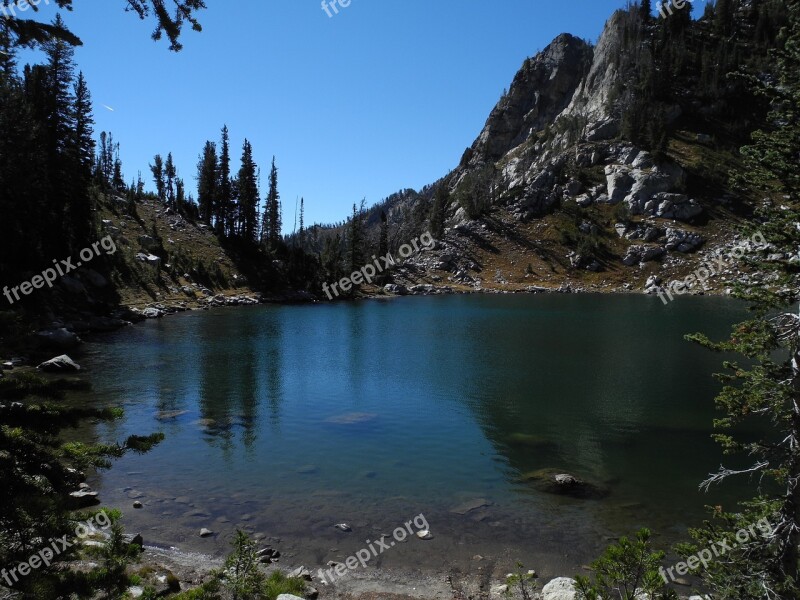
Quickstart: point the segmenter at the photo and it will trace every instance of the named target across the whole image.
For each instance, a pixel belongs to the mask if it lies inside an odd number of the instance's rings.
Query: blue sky
[[[363,196],[370,206],[400,188],[420,188],[450,171],[480,131],[487,116],[523,62],[564,31],[595,42],[607,18],[625,0],[496,0],[351,0],[351,5],[330,18],[317,0],[207,0],[208,9],[200,13],[203,33],[184,32],[182,52],[170,53],[166,42],[151,41],[152,24],[124,11],[125,0],[76,0],[74,12],[63,15],[68,25],[85,43],[76,52],[76,61],[90,83],[95,109],[96,131],[111,130],[119,143],[127,181],[141,169],[150,186],[148,165],[154,154],[172,152],[189,191],[195,192],[196,161],[206,139],[217,140],[223,123],[229,125],[236,170],[245,136],[252,142],[264,185],[272,156],[276,155],[286,231],[293,230],[295,197],[306,197],[306,223],[342,220]],[[42,6],[39,18],[52,19],[55,6]]]

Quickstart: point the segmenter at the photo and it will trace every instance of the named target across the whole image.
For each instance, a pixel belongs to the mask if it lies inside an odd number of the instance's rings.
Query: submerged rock
[[[486,507],[491,506],[492,502],[486,499],[481,498],[479,499],[475,499],[460,505],[452,509],[451,508],[451,512],[461,515],[465,515],[475,510]]]
[[[548,468],[526,473],[521,477],[522,481],[532,483],[536,489],[546,493],[561,495],[582,499],[599,499],[608,496],[609,490],[596,484],[586,481],[568,473],[556,469]]]

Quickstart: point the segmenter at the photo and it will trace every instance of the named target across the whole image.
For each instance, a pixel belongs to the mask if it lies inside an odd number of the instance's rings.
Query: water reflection
[[[212,505],[221,513],[241,511],[242,503],[268,521],[278,514],[300,527],[352,518],[375,519],[393,506],[452,518],[451,507],[482,497],[492,506],[475,512],[464,535],[513,536],[565,519],[583,527],[632,521],[631,513],[619,514],[620,506],[640,505],[636,518],[666,529],[702,513],[703,500],[695,486],[720,458],[709,436],[716,385],[710,376],[719,358],[683,342],[682,334],[698,329],[721,335],[741,313],[735,305],[719,299],[690,299],[664,307],[657,299],[628,296],[480,297],[476,296],[292,307],[271,306],[186,314],[114,334],[101,359],[91,365],[96,391],[90,401],[103,404],[129,397],[126,422],[113,435],[163,428],[168,440],[136,464],[147,476],[135,484],[167,499],[192,490],[197,503]],[[563,469],[610,489],[608,498],[586,503],[546,495],[521,478],[530,472],[547,468]],[[108,491],[129,488],[124,467],[105,476]]]

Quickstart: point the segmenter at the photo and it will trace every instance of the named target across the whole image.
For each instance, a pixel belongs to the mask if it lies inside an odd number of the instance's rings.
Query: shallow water
[[[432,541],[409,540],[381,556],[378,564],[437,569],[474,567],[473,555],[482,554],[506,571],[518,559],[546,573],[564,574],[595,557],[609,538],[646,525],[660,534],[659,543],[666,545],[704,517],[704,504],[731,503],[735,489],[707,495],[697,491],[698,483],[721,463],[721,453],[709,437],[720,357],[682,340],[686,333],[700,330],[719,338],[745,314],[740,305],[722,298],[682,298],[665,307],[657,298],[629,295],[494,295],[411,298],[317,306],[264,306],[188,313],[118,331],[92,343],[83,361],[93,382],[92,404],[124,406],[125,420],[92,431],[104,440],[161,429],[168,439],[148,455],[127,457],[95,481],[105,504],[123,507],[128,530],[141,530],[149,542],[220,554],[235,527],[278,538],[286,560],[318,566],[344,557],[422,512],[435,536]],[[609,492],[606,498],[579,500],[546,494],[520,479],[524,473],[551,467],[588,479]],[[488,504],[463,514],[452,509],[479,499]],[[199,539],[200,526],[216,531],[215,538]],[[353,533],[337,532],[333,523],[350,523]],[[145,503],[142,510],[131,509],[134,497]]]

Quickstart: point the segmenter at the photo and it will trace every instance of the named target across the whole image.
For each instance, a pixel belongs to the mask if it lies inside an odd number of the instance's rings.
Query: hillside
[[[397,247],[429,228],[438,240],[436,248],[413,257],[394,272],[395,293],[430,293],[458,291],[539,291],[543,289],[659,292],[699,270],[702,281],[685,287],[690,293],[725,293],[733,282],[749,276],[739,258],[750,251],[770,256],[770,247],[739,238],[738,227],[749,220],[758,199],[732,187],[731,174],[741,169],[740,147],[748,143],[750,132],[764,122],[766,108],[734,74],[766,70],[773,40],[758,42],[753,37],[769,13],[773,30],[778,28],[781,3],[743,3],[726,38],[718,32],[713,11],[694,22],[642,18],[636,7],[613,14],[595,46],[564,33],[536,56],[525,61],[507,91],[490,114],[483,129],[454,171],[419,192],[407,191],[396,194],[363,215],[374,245],[379,233],[381,212],[387,217],[390,238]],[[800,261],[800,257],[776,255],[772,259]],[[436,232],[436,212],[444,226]],[[338,230],[345,239],[348,232],[345,226]]]

